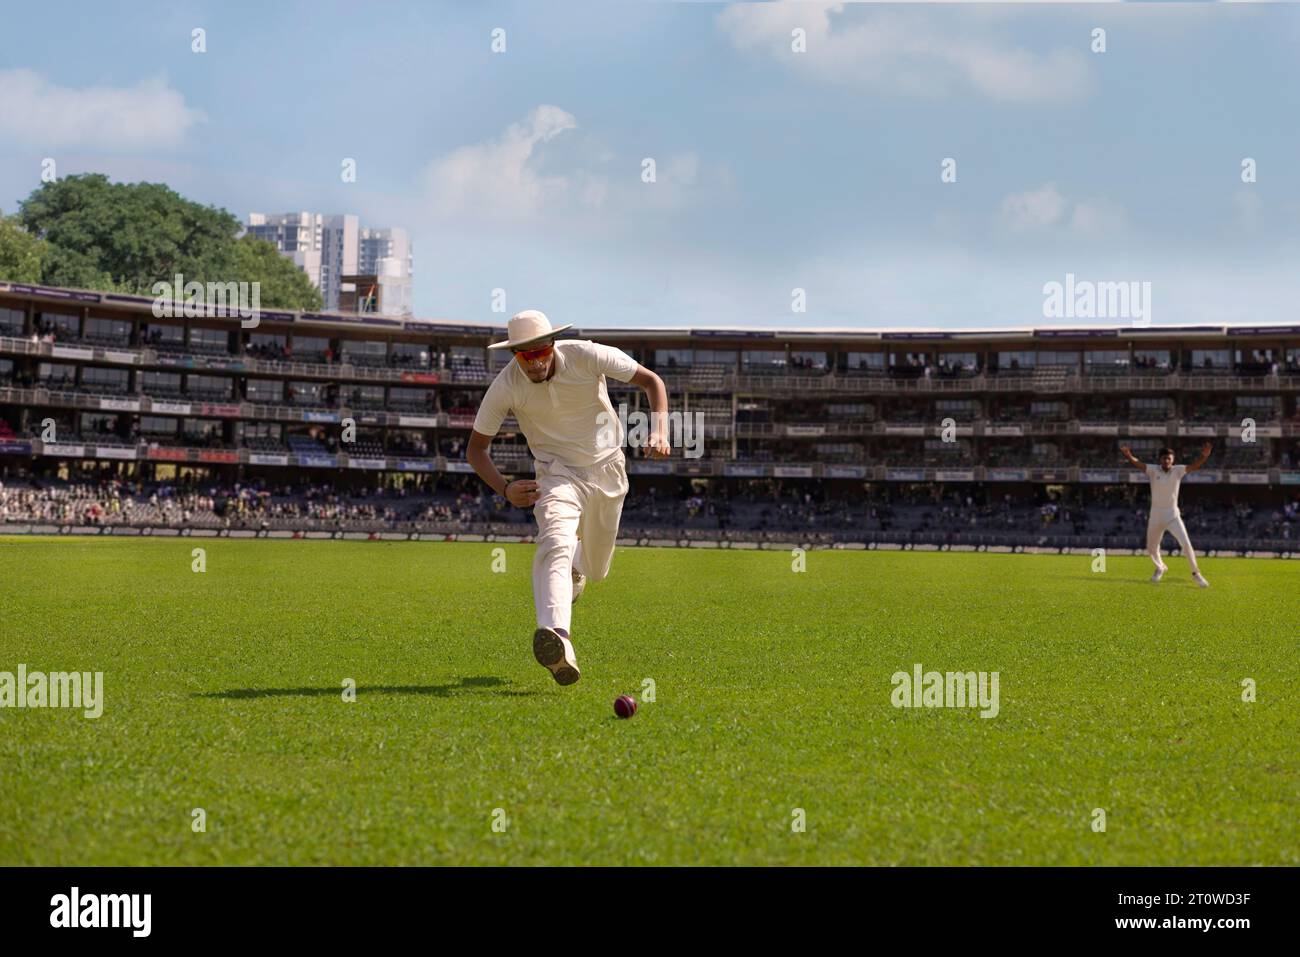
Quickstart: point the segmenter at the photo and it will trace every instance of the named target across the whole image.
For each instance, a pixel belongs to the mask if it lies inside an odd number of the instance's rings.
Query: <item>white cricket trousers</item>
[[[538,627],[570,629],[573,584],[571,574],[573,567],[587,577],[588,582],[598,582],[606,577],[612,563],[623,502],[628,490],[624,453],[620,450],[604,462],[589,468],[570,467],[556,461],[534,463],[540,496],[533,511],[538,524],[537,547],[533,565],[533,589]]]
[[[1161,558],[1160,549],[1164,534],[1167,530],[1178,543],[1184,555],[1188,560],[1193,570],[1197,569],[1197,559],[1178,508],[1151,509],[1149,517],[1147,533],[1147,551],[1158,569],[1166,566]]]

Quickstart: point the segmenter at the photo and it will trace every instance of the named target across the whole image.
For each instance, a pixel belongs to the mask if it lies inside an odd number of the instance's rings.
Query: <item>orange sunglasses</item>
[[[512,350],[517,358],[522,362],[532,362],[549,357],[553,351],[553,344],[549,344],[535,349],[527,350]]]

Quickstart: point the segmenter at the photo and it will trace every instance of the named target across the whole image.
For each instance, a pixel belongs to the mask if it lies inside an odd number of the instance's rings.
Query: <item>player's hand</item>
[[[1212,451],[1212,445],[1209,441],[1203,444],[1202,455],[1207,458],[1209,457]]]
[[[666,458],[670,456],[671,452],[671,448],[666,438],[663,435],[655,434],[650,436],[646,446],[649,458]]]
[[[1131,448],[1126,445],[1120,447],[1120,452],[1127,457],[1131,457]]]
[[[532,507],[537,501],[540,496],[539,485],[535,480],[516,480],[509,483],[505,489],[505,496],[512,505],[521,508]]]

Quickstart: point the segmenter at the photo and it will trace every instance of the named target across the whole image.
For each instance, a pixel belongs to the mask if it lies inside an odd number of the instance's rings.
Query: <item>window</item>
[[[1244,418],[1248,417],[1257,420],[1274,420],[1280,417],[1282,408],[1281,396],[1253,395],[1236,397],[1236,408],[1238,416]],[[1229,435],[1236,434],[1236,430],[1229,430]]]
[[[1036,366],[1038,353],[1026,351],[1003,351],[998,353],[998,368],[1000,372],[1032,369]]]
[[[15,337],[22,335],[25,317],[23,311],[7,308],[0,308],[0,335]]]
[[[354,386],[349,389],[345,388],[343,395],[346,404],[352,407],[361,408],[382,408],[384,404],[384,388],[380,386]]]
[[[745,351],[742,358],[744,369],[748,372],[780,372],[786,370],[786,354],[782,351]]]
[[[928,362],[928,358],[925,352],[898,352],[889,354],[889,362],[892,369],[924,369]]]
[[[825,407],[827,415],[832,418],[847,418],[851,419],[868,417],[869,404],[862,402],[855,403],[828,403]]]
[[[41,312],[36,314],[36,327],[42,335],[53,333],[58,338],[74,339],[78,337],[81,326],[81,320],[76,316],[70,316],[60,312]]]
[[[326,387],[323,383],[296,381],[288,384],[284,394],[285,398],[289,401],[301,405],[321,405],[326,404]]]
[[[1033,401],[1030,406],[1030,414],[1034,416],[1052,419],[1064,419],[1068,417],[1068,404],[1062,401]]]
[[[40,363],[38,367],[38,379],[50,387],[70,386],[75,382],[76,367],[70,364]]]
[[[146,327],[143,334],[145,342],[150,345],[179,346],[183,344],[185,330],[183,326],[175,325],[151,325]]]
[[[1126,351],[1110,350],[1093,350],[1085,352],[1084,357],[1085,368],[1090,372],[1127,371],[1129,363],[1129,356]]]
[[[241,423],[243,438],[248,439],[267,439],[279,441],[283,427],[277,424],[260,422]]]
[[[224,377],[197,375],[187,375],[186,380],[186,391],[189,395],[202,398],[210,398],[225,399],[231,397],[233,380]]]
[[[1192,371],[1213,370],[1220,370],[1227,369],[1229,365],[1229,350],[1192,350]]]
[[[145,371],[143,375],[143,389],[146,395],[178,395],[181,390],[181,376],[177,374]]]
[[[824,372],[828,369],[827,353],[823,351],[793,351],[790,356],[790,366],[797,370],[820,372]]]
[[[1168,372],[1171,367],[1171,354],[1169,350],[1140,349],[1134,351],[1133,364],[1135,370],[1141,372]]]
[[[179,429],[179,419],[149,416],[143,416],[139,420],[140,424],[139,429],[142,434],[151,435],[176,435]]]
[[[429,353],[427,347],[416,343],[394,343],[390,354],[394,365],[398,366],[427,368],[429,364]]]
[[[691,349],[655,349],[655,367],[660,370],[691,366],[695,360]]]
[[[700,365],[720,365],[735,369],[739,356],[738,350],[721,350],[695,349],[694,354],[694,363]]]
[[[82,383],[88,390],[114,392],[126,392],[129,384],[129,372],[125,370],[93,367],[88,366],[82,369]]]
[[[1078,368],[1079,362],[1079,353],[1072,351],[1040,351],[1037,356],[1037,366],[1048,366]]]
[[[841,355],[842,367],[849,372],[859,372],[882,371],[885,366],[885,356],[883,352],[849,352]]]
[[[328,338],[295,335],[293,340],[292,351],[295,358],[303,358],[322,357],[330,347]]]
[[[936,401],[936,411],[940,417],[951,416],[955,418],[973,419],[978,416],[979,410],[978,401],[971,399],[941,399]]]
[[[214,353],[228,351],[229,334],[224,330],[191,328],[189,344],[197,351]]]
[[[939,373],[945,375],[964,374],[973,374],[978,371],[978,358],[976,354],[971,352],[951,352],[939,354]]]
[[[183,425],[183,432],[187,439],[219,443],[222,435],[222,423],[216,420],[202,419],[185,419]]]
[[[1129,399],[1129,410],[1131,419],[1135,421],[1163,421],[1173,417],[1174,409],[1172,401],[1166,398],[1152,397],[1138,397]]]
[[[249,379],[247,385],[247,397],[249,401],[260,402],[281,402],[284,394],[284,383],[279,380]]]
[[[91,316],[86,324],[86,337],[104,342],[124,344],[129,341],[131,330],[131,325],[128,321]]]
[[[389,390],[389,406],[396,409],[412,411],[433,411],[435,407],[435,394],[432,390],[395,387]]]

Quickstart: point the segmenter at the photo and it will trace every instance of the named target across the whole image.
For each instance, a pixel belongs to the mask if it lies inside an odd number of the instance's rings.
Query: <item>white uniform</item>
[[[605,578],[612,562],[623,501],[628,490],[622,431],[608,395],[605,376],[628,382],[636,372],[637,362],[621,350],[589,341],[567,340],[555,342],[555,374],[543,384],[530,381],[516,362],[511,360],[491,384],[477,413],[473,430],[494,437],[506,416],[513,411],[533,453],[540,494],[534,512],[539,528],[533,570],[534,596],[538,627],[569,630],[572,599],[572,567],[594,582]]]
[[[1147,533],[1147,551],[1158,569],[1165,567],[1160,555],[1160,547],[1165,531],[1171,533],[1195,570],[1196,557],[1178,507],[1178,495],[1181,482],[1186,474],[1186,465],[1173,465],[1167,472],[1158,465],[1147,465],[1145,470],[1150,482],[1151,492],[1151,505]]]

